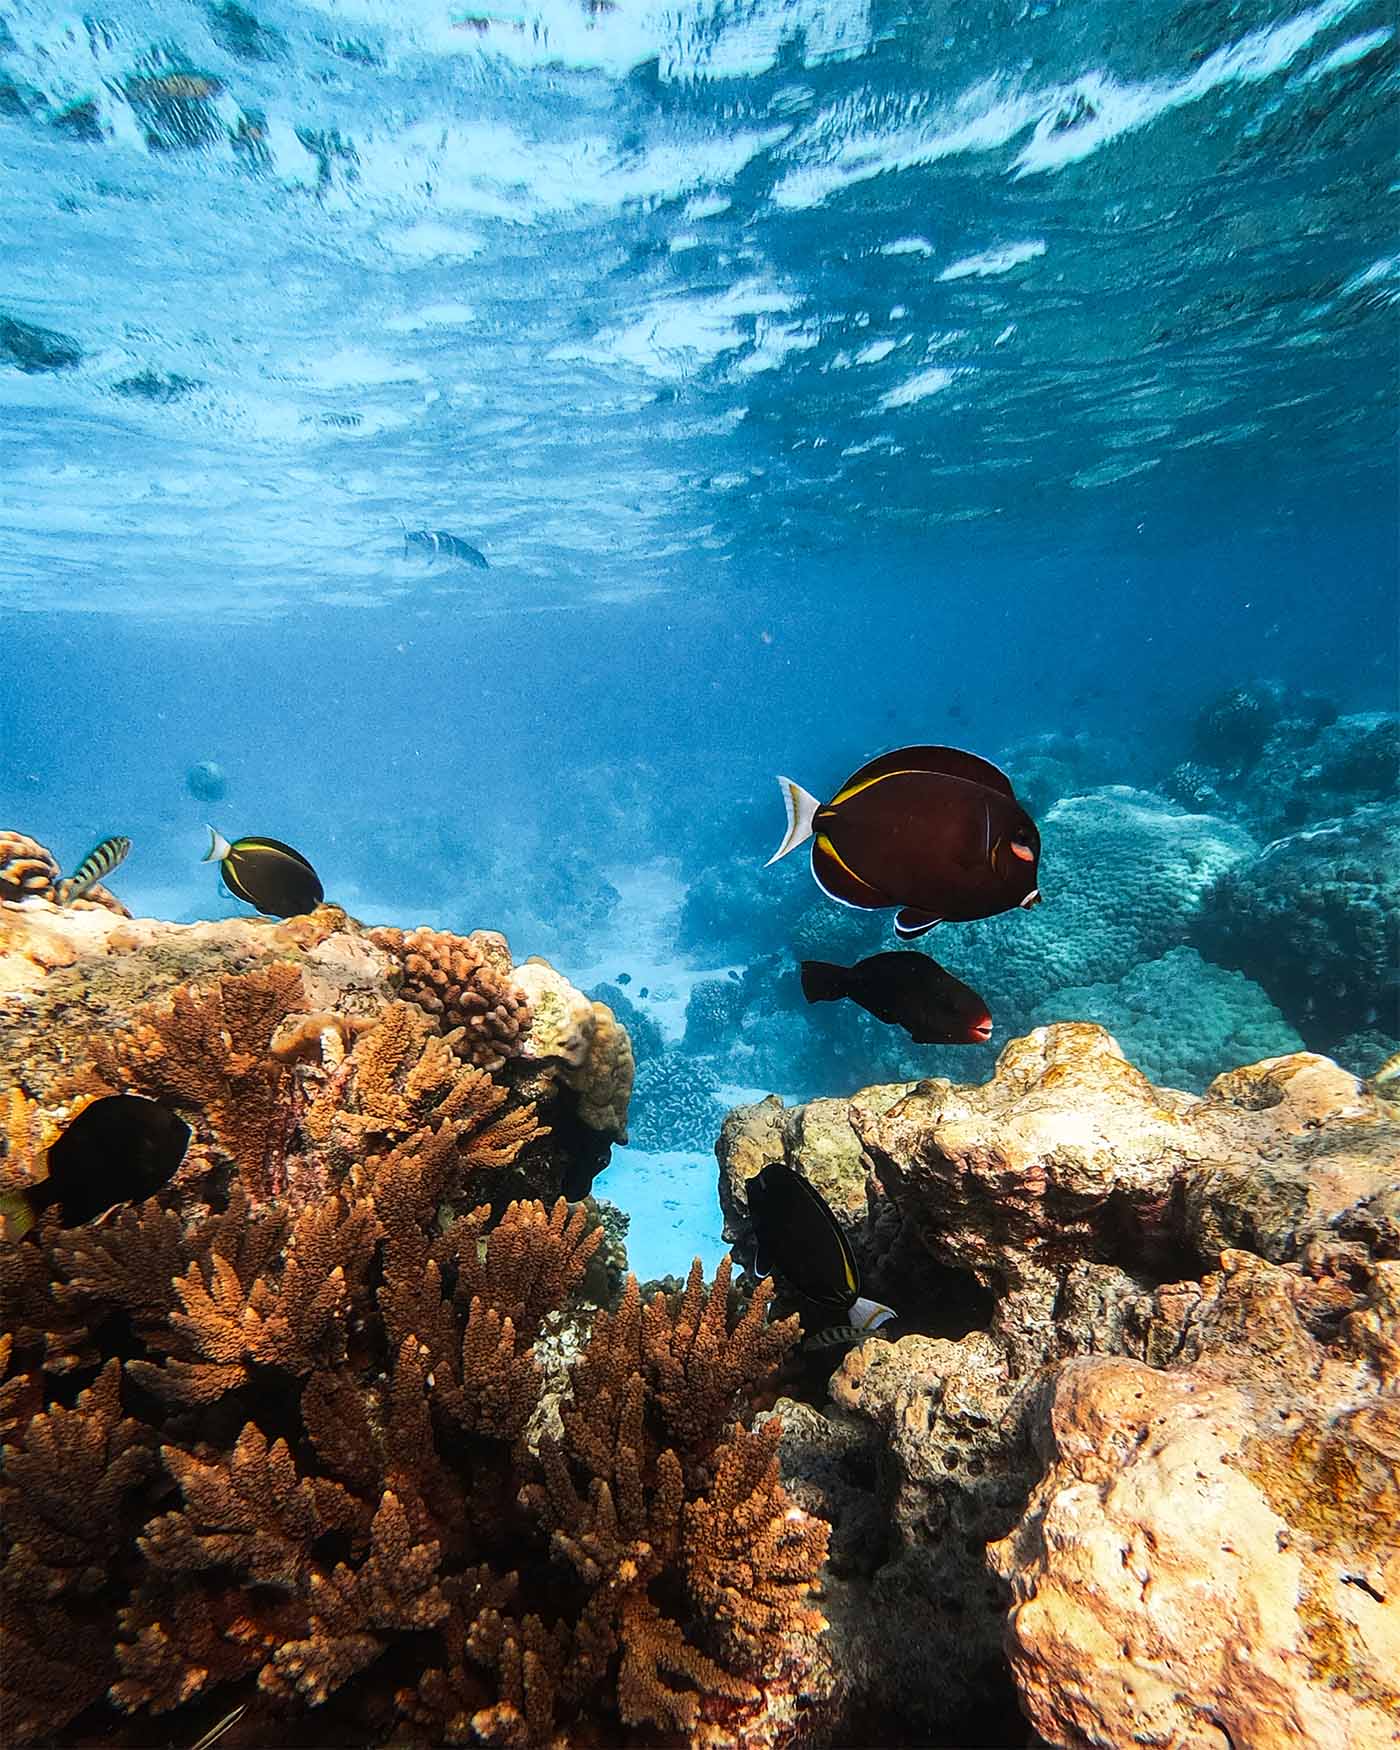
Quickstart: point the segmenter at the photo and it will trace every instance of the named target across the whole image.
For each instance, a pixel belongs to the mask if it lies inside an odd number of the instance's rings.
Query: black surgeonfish
[[[1041,840],[1036,825],[1015,797],[1010,781],[996,766],[966,751],[940,746],[914,746],[888,752],[854,772],[826,805],[788,778],[780,776],[789,828],[771,864],[811,837],[812,874],[825,893],[842,903],[864,909],[899,907],[894,926],[901,939],[919,936],[943,920],[968,921],[1039,903],[1037,876]]]
[[[231,843],[210,826],[211,846],[203,861],[219,861],[222,878],[232,893],[264,914],[281,917],[299,915],[312,910],[324,900],[321,881],[308,861],[296,850],[283,842],[267,837],[245,837]]]
[[[907,949],[868,956],[849,968],[812,959],[801,961],[802,992],[809,1003],[849,999],[881,1020],[904,1029],[917,1044],[985,1043],[992,1037],[992,1018],[983,998],[926,954]]]
[[[143,1201],[171,1181],[186,1153],[191,1134],[190,1126],[158,1102],[132,1093],[101,1097],[85,1107],[46,1151],[47,1177],[19,1191],[0,1195],[0,1210],[6,1217],[11,1238],[20,1239],[35,1225],[44,1208],[61,1204],[62,1226],[73,1227],[90,1221],[119,1203]]]
[[[81,897],[122,863],[130,851],[132,842],[128,837],[116,835],[104,839],[84,858],[72,876],[61,882],[57,890],[58,904],[66,905]]]
[[[897,1316],[891,1308],[861,1296],[859,1270],[848,1239],[825,1200],[809,1181],[782,1162],[773,1162],[746,1182],[748,1208],[756,1239],[755,1270],[759,1275],[776,1274],[799,1296],[840,1316],[843,1328],[867,1334]]]

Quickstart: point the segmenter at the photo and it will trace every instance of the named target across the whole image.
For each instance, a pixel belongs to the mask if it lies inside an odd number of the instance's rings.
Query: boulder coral
[[[1204,896],[1191,928],[1192,940],[1207,958],[1255,978],[1292,1024],[1314,1044],[1329,1049],[1347,1035],[1365,1029],[1400,1035],[1400,803],[1366,805],[1346,817],[1290,834],[1220,873]]]
[[[612,1140],[626,1143],[628,1112],[636,1070],[627,1033],[606,1004],[590,1000],[543,960],[533,956],[513,973],[534,1014],[522,1050],[524,1058],[556,1066],[561,1079],[578,1094],[579,1117],[584,1125]]]
[[[1153,1085],[1099,1026],[1047,1026],[1005,1047],[992,1080],[977,1086],[932,1079],[787,1109],[773,1099],[730,1115],[720,1141],[721,1193],[736,1251],[748,1244],[744,1182],[773,1158],[809,1174],[846,1225],[866,1276],[901,1315],[896,1337],[853,1346],[827,1381],[825,1404],[782,1405],[784,1478],[803,1505],[834,1524],[824,1607],[843,1690],[838,1740],[1015,1743],[1017,1699],[1048,1743],[1129,1747],[1148,1721],[1162,1742],[1224,1743],[1212,1715],[1238,1744],[1278,1741],[1370,1744],[1391,1706],[1396,1639],[1392,1523],[1400,1459],[1389,1409],[1400,1386],[1400,1107],[1323,1057],[1299,1051],[1221,1074],[1200,1096]]]
[[[1140,964],[1119,981],[1062,990],[1036,1007],[1030,1019],[1035,1027],[1062,1020],[1089,1020],[1105,1027],[1119,1040],[1127,1056],[1155,1082],[1199,1093],[1225,1067],[1304,1049],[1304,1041],[1258,985],[1244,975],[1209,964],[1191,947],[1175,947],[1159,959]]]
[[[1044,847],[1041,870],[1044,903],[1029,913],[1015,912],[966,926],[947,949],[950,968],[985,995],[1000,1030],[1021,1031],[1036,1005],[1057,991],[1099,983],[1116,983],[1140,964],[1157,958],[1183,941],[1210,885],[1256,850],[1255,842],[1244,828],[1210,814],[1190,813],[1152,793],[1123,786],[1112,786],[1057,802],[1040,821]]]

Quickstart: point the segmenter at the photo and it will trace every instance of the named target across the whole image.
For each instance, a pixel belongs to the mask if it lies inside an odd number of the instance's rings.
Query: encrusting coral
[[[707,1291],[697,1263],[684,1294],[643,1303],[634,1279],[549,1378],[534,1355],[538,1340],[590,1316],[577,1297],[603,1230],[588,1209],[530,1199],[488,1203],[544,1135],[530,1079],[466,1062],[462,1035],[411,1002],[388,1001],[370,1016],[311,1006],[301,968],[275,959],[144,1003],[120,1030],[65,1037],[74,1101],[102,1088],[153,1095],[183,1115],[195,1136],[182,1167],[156,1196],[70,1229],[51,1208],[22,1243],[0,1241],[2,1512],[0,1701],[6,1743],[192,1742],[240,1707],[223,1744],[769,1744],[789,1737],[796,1708],[822,1704],[832,1685],[811,1593],[825,1554],[827,1526],[792,1505],[777,1476],[777,1422],[748,1426],[754,1402],[796,1330],[766,1323],[767,1293],[731,1310],[727,1263]],[[59,1108],[56,1081],[39,1101],[11,1093],[2,1172],[18,1181],[38,1176]]]

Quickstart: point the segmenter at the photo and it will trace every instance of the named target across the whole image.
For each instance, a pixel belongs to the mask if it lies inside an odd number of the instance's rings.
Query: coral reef
[[[457,1049],[464,1060],[489,1071],[495,1069],[518,1052],[531,1024],[530,1006],[524,992],[512,981],[510,952],[503,937],[482,931],[465,937],[421,927],[407,932],[390,928],[372,929],[369,939],[397,957],[404,967],[400,995],[433,1016],[444,1033],[461,1030]]]
[[[1395,1745],[1400,1696],[1394,1615],[1400,1568],[1394,1525],[1400,1502],[1400,1404],[1394,1395],[1400,1316],[1400,1263],[1298,1272],[1267,1265],[1243,1252],[1225,1252],[1220,1273],[1161,1291],[1131,1307],[1127,1349],[1147,1359],[1084,1357],[1067,1362],[1038,1396],[1029,1429],[1045,1471],[1017,1528],[989,1551],[992,1568],[1012,1585],[1007,1641],[1023,1702],[1038,1731],[1051,1743],[1222,1742],[1273,1747],[1333,1744],[1371,1750]]]
[[[673,1048],[645,1063],[637,1075],[630,1130],[632,1145],[642,1149],[707,1151],[713,1148],[726,1112],[718,1097],[719,1080],[700,1062]]]
[[[1100,983],[1115,983],[1142,963],[1156,959],[1183,941],[1212,881],[1256,851],[1245,829],[1212,815],[1189,814],[1149,792],[1114,786],[1059,802],[1039,821],[1046,847],[1042,870],[1043,904],[1030,913],[1015,912],[935,935],[931,950],[987,999],[1001,1038],[1025,1029],[1036,1006],[1058,991]]]
[[[707,1289],[697,1262],[682,1293],[643,1300],[630,1278],[612,1312],[587,1310],[577,1299],[604,1232],[587,1208],[493,1196],[533,1150],[539,1175],[556,1172],[530,1090],[558,1085],[529,1065],[467,1063],[463,1034],[417,1004],[347,985],[339,1007],[326,974],[345,965],[344,923],[293,960],[268,953],[208,964],[126,1012],[109,977],[92,1012],[70,1004],[42,1095],[10,1093],[2,1170],[17,1178],[39,1174],[64,1087],[152,1093],[188,1116],[196,1137],[177,1177],[152,1199],[69,1229],[54,1209],[22,1243],[0,1241],[3,1615],[0,1703],[6,1742],[192,1742],[236,1710],[226,1743],[777,1744],[820,1717],[834,1683],[812,1594],[826,1553],[827,1526],[790,1501],[778,1476],[778,1421],[752,1421],[753,1406],[796,1333],[767,1321],[768,1293],[734,1306],[727,1262]],[[210,936],[151,927],[178,962],[211,954]],[[95,969],[111,933],[64,924]],[[577,1336],[549,1375],[536,1357],[573,1319]],[[6,920],[11,965],[22,968],[29,910]]]
[[[540,958],[533,957],[515,970],[515,976],[531,1005],[534,1017],[528,1038],[522,1044],[523,1057],[557,1066],[561,1079],[578,1094],[579,1117],[585,1126],[621,1143],[627,1140],[628,1111],[636,1071],[628,1035],[606,1004],[591,1001]]]
[[[1348,1034],[1369,1029],[1400,1034],[1400,803],[1366,805],[1342,819],[1291,834],[1220,874],[1207,891],[1192,926],[1192,939],[1207,958],[1255,978],[1288,1019],[1314,1045],[1329,1049]]]
[[[594,987],[588,994],[592,1001],[606,1005],[613,1013],[616,1020],[627,1032],[633,1053],[635,1066],[639,1067],[649,1058],[660,1055],[664,1047],[664,1036],[657,1022],[617,984],[605,982]]]
[[[1153,1086],[1097,1026],[1062,1024],[1010,1043],[984,1086],[928,1081],[787,1110],[773,1099],[730,1115],[718,1146],[728,1233],[742,1251],[748,1242],[743,1182],[772,1158],[808,1173],[844,1221],[873,1291],[899,1309],[901,1337],[855,1347],[830,1379],[825,1409],[784,1403],[783,1474],[798,1500],[834,1524],[824,1606],[843,1689],[838,1741],[1018,1742],[1002,1635],[1006,1632],[1021,1702],[1051,1742],[1129,1745],[1134,1695],[1186,1743],[1246,1656],[1266,1679],[1236,1683],[1228,1724],[1234,1743],[1271,1742],[1272,1718],[1341,1724],[1308,1741],[1370,1742],[1394,1630],[1356,1577],[1390,1599],[1395,1581],[1374,1563],[1394,1438],[1377,1406],[1394,1399],[1400,1328],[1393,1276],[1400,1253],[1400,1109],[1324,1058],[1300,1052],[1220,1075],[1201,1098]],[[1267,1537],[1233,1553],[1192,1536],[1199,1509],[1196,1467],[1171,1461],[1210,1448],[1250,1480],[1222,1477],[1210,1500],[1249,1508],[1240,1527],[1267,1523]],[[1157,1616],[1149,1576],[1161,1576],[1163,1603],[1212,1598],[1198,1696],[1186,1617]],[[1149,1379],[1121,1424],[1113,1416],[1129,1362]],[[1354,1476],[1366,1479],[1353,1535],[1344,1508]],[[1249,1612],[1256,1576],[1271,1574],[1268,1611]],[[1284,1573],[1274,1530],[1296,1552]],[[1288,1496],[1292,1438],[1302,1461]]]
[[[1156,960],[1137,966],[1119,981],[1063,990],[1034,1009],[1031,1019],[1035,1027],[1062,1020],[1092,1021],[1108,1029],[1121,1044],[1125,1053],[1152,1081],[1200,1093],[1224,1065],[1302,1050],[1305,1043],[1257,984],[1242,974],[1211,965],[1190,947],[1178,947]]]
[[[685,1050],[692,1052],[703,1052],[728,1045],[737,1034],[746,1001],[746,993],[737,977],[700,980],[692,988],[686,1005]]]
[[[34,839],[17,832],[0,832],[0,901],[16,901],[28,898],[40,898],[58,903],[61,874],[59,866],[48,849]],[[79,910],[105,909],[123,917],[131,915],[117,898],[102,884],[94,883],[78,898],[66,903]]]
[[[1215,810],[1228,809],[1265,840],[1344,815],[1363,804],[1393,800],[1400,780],[1400,714],[1375,712],[1338,716],[1334,707],[1310,696],[1289,695],[1274,687],[1228,696],[1252,701],[1249,709],[1208,708],[1197,727],[1196,758],[1177,767],[1168,782],[1174,796]]]

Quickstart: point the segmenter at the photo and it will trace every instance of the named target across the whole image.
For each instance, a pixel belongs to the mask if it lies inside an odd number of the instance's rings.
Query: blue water
[[[774,772],[827,792],[870,752],[907,741],[950,741],[1024,767],[1034,736],[1078,737],[1076,758],[1036,806],[1111,784],[1161,791],[1198,746],[1198,715],[1229,688],[1265,689],[1286,719],[1307,691],[1343,717],[1397,709],[1395,18],[1390,5],[996,3],[970,8],[797,0],[791,4],[503,8],[409,0],[310,5],[117,4],[103,15],[0,2],[0,322],[0,438],[0,822],[43,838],[68,868],[105,832],[130,832],[138,847],[114,884],[133,909],[181,919],[241,910],[200,866],[204,823],[283,836],[311,854],[331,895],[368,920],[497,927],[590,987],[626,971],[675,1058],[723,1102],[744,1091],[841,1092],[875,1076],[990,1072],[993,1053],[923,1055],[846,1015],[807,1015],[789,982],[800,913],[819,897],[795,859],[756,878],[783,827]],[[1124,982],[1185,944],[1228,972],[1233,951],[1199,929],[1190,902],[1145,946],[1042,973],[1006,931],[936,932],[929,949],[982,980],[1004,1037],[1063,989],[1087,990],[1159,1073],[1198,1084],[1236,1050],[1400,1036],[1390,984],[1326,1017],[1296,999],[1309,949],[1282,924],[1267,967],[1239,953],[1279,1013],[1188,1053],[1202,998],[1160,981],[1130,1003]],[[704,1134],[672,1116],[651,1127],[667,1154],[619,1153],[615,1174],[645,1270],[719,1247]],[[682,1039],[692,985],[753,969],[754,998],[716,1040]],[[1372,762],[1286,823],[1290,830],[1394,805],[1396,783]],[[1251,814],[1249,774],[1204,810],[1268,843],[1282,832]],[[1092,887],[1043,820],[1047,901]],[[205,805],[185,785],[196,760],[224,767],[227,797]],[[485,570],[404,533],[443,530],[486,556]],[[687,1151],[706,1195],[665,1177]],[[1383,869],[1370,904],[1394,940]],[[732,879],[733,904],[691,904]]]

